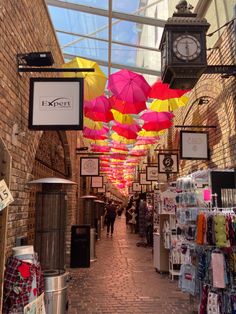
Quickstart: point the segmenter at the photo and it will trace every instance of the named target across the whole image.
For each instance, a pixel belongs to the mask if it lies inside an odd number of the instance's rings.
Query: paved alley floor
[[[125,218],[121,217],[116,219],[113,238],[107,238],[104,230],[101,240],[96,243],[96,251],[97,261],[91,263],[90,268],[78,268],[70,269],[70,274],[72,278],[69,285],[69,314],[87,314],[108,313],[113,314],[120,313],[127,314],[131,313],[160,314],[189,314],[189,299],[187,295],[178,290],[177,280],[171,281],[167,275],[162,275],[156,272],[153,266],[152,249],[143,247],[137,247],[136,243],[140,240],[137,234],[131,234],[126,229]]]

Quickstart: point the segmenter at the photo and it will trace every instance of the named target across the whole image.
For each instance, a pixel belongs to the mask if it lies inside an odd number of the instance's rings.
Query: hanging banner
[[[83,130],[83,78],[30,78],[30,91],[29,114],[28,128],[34,130]]]
[[[208,138],[208,133],[206,132],[184,131],[180,131],[180,158],[183,159],[205,160],[209,159]]]
[[[166,153],[159,153],[158,156],[158,172],[161,173],[178,173],[178,154]]]
[[[80,157],[80,176],[99,176],[99,158],[97,157]]]
[[[11,203],[14,201],[14,200],[9,189],[8,188],[4,180],[1,180],[0,183],[0,211],[4,209],[6,207]]]

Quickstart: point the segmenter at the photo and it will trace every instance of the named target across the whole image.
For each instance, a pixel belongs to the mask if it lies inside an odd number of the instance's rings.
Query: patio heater
[[[92,195],[85,195],[79,198],[82,199],[84,204],[83,211],[83,224],[86,225],[90,225],[90,262],[96,261],[97,260],[95,252],[95,237],[96,233],[95,224],[95,207],[94,200],[98,199],[97,198],[96,196]]]
[[[65,261],[65,237],[66,225],[67,201],[66,186],[77,183],[64,179],[52,177],[48,178],[43,178],[28,182],[30,184],[41,184],[42,190],[36,193],[36,209],[35,232],[35,250],[38,254],[44,276],[45,286],[45,303],[46,313],[54,314],[62,314],[66,313],[68,307],[67,300],[67,294],[68,272],[66,272]]]

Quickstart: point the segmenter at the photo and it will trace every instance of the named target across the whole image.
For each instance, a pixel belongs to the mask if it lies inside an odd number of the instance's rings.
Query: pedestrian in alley
[[[131,219],[129,221],[130,231],[131,233],[135,233],[135,227],[137,222],[136,219],[137,215],[136,210],[134,205],[129,209],[129,213],[131,217]]]
[[[105,222],[106,220],[107,230],[107,236],[109,236],[110,231],[112,237],[114,230],[114,225],[116,217],[116,207],[114,203],[110,200],[109,199],[108,206],[106,207]]]

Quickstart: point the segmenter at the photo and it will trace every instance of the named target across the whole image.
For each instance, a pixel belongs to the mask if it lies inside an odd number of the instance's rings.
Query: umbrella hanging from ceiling
[[[178,98],[182,96],[190,90],[173,89],[169,88],[169,84],[164,83],[160,80],[159,80],[151,86],[151,88],[149,92],[149,97],[151,98],[155,98],[160,100],[164,100],[172,98]]]
[[[108,100],[105,96],[102,95],[88,102],[86,101],[84,105],[84,115],[89,118],[95,121],[99,121],[108,122],[112,120],[113,120],[113,116],[110,110],[111,108],[110,104]]]
[[[150,109],[154,111],[160,112],[164,111],[165,112],[169,111],[173,111],[177,109],[186,105],[188,104],[189,99],[190,98],[184,95],[178,98],[173,98],[162,100],[157,99],[152,102],[150,106]]]
[[[109,76],[108,85],[108,90],[110,90],[117,98],[131,103],[144,102],[146,101],[151,88],[147,82],[142,75],[136,73],[125,69],[123,69]]]
[[[110,103],[112,108],[118,111],[123,114],[138,114],[142,111],[146,109],[147,109],[145,101],[141,102],[132,103],[122,100],[118,99],[117,97],[113,95],[113,96],[109,98]]]
[[[172,119],[174,116],[172,113],[168,112],[158,112],[150,110],[148,110],[142,114],[140,118],[144,120],[143,129],[145,129],[147,131],[158,131],[166,129],[172,126]]]
[[[77,57],[63,65],[64,67],[73,68],[93,68],[96,70],[93,72],[86,72],[68,73],[64,73],[65,78],[66,77],[79,77],[84,78],[84,99],[88,101],[100,96],[104,93],[107,79],[105,75],[97,63],[91,60],[86,59],[78,57]]]

